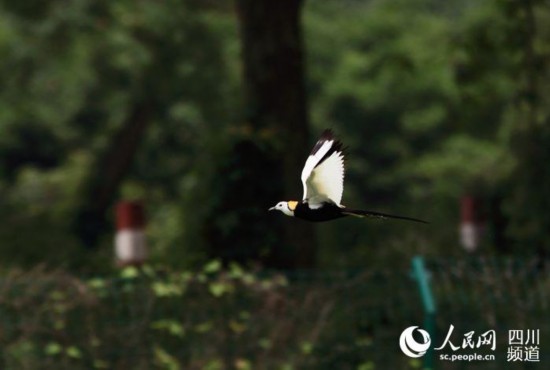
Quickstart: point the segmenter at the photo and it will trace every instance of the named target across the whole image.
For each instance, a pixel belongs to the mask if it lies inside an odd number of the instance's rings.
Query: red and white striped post
[[[143,264],[147,258],[147,248],[145,234],[145,220],[143,207],[140,202],[122,201],[116,205],[116,224],[117,230],[115,238],[115,252],[117,265],[121,267],[128,266],[139,266]]]
[[[460,236],[460,241],[465,250],[472,252],[479,246],[480,233],[481,231],[479,222],[477,215],[478,211],[477,207],[478,203],[475,198],[469,195],[461,196],[460,203],[461,213]]]

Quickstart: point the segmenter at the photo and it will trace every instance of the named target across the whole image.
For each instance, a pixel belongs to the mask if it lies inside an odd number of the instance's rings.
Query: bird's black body
[[[306,199],[298,203],[294,211],[294,216],[299,218],[314,222],[320,222],[327,221],[347,216],[343,212],[342,214],[343,209],[335,204],[331,202],[323,202],[321,207],[313,209],[311,209]]]

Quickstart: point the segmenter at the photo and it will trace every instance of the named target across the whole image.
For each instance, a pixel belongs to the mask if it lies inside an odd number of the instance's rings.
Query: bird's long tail
[[[341,213],[348,215],[361,218],[368,217],[372,217],[385,219],[389,218],[398,219],[417,222],[422,223],[429,223],[423,220],[404,216],[400,216],[387,214],[378,212],[361,210],[347,209],[347,208]]]

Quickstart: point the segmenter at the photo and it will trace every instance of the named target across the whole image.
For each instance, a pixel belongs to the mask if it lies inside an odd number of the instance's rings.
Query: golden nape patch
[[[295,210],[298,203],[298,201],[288,201],[288,206],[291,211],[294,211]]]

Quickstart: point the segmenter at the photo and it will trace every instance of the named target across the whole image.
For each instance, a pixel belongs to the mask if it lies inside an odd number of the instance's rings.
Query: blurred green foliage
[[[0,366],[5,370],[64,369],[340,369],[420,369],[423,359],[412,360],[399,352],[397,339],[405,327],[423,322],[423,313],[415,282],[408,269],[375,269],[352,272],[271,272],[247,269],[235,263],[224,269],[220,261],[214,260],[194,270],[156,269],[148,265],[139,270],[133,267],[99,277],[80,278],[65,272],[40,269],[6,271],[0,281]],[[428,260],[432,287],[438,307],[434,345],[441,343],[451,324],[455,326],[452,342],[459,343],[464,333],[475,329],[475,337],[488,329],[496,331],[496,361],[483,363],[483,369],[524,368],[524,362],[507,362],[508,329],[539,328],[542,336],[549,331],[547,307],[550,277],[547,270],[539,270],[533,260],[493,258]],[[440,369],[453,369],[453,364],[434,360]],[[541,344],[540,357],[542,363],[549,350]],[[475,351],[483,354],[484,347]]]
[[[429,227],[392,222],[344,220],[318,226],[320,267],[396,264],[414,254],[461,255],[457,240],[458,198],[467,193],[497,201],[497,212],[503,212],[510,226],[505,228],[507,249],[486,237],[481,248],[484,253],[550,251],[547,231],[550,226],[548,168],[550,141],[548,118],[548,92],[549,8],[545,3],[508,0],[465,1],[401,0],[341,1],[306,1],[303,16],[307,53],[307,82],[314,133],[331,126],[349,147],[344,205],[405,214],[433,221]],[[71,218],[81,199],[81,189],[96,158],[136,102],[146,98],[155,111],[132,168],[121,189],[121,198],[143,198],[149,218],[148,234],[153,261],[176,266],[190,266],[206,260],[205,222],[231,227],[231,213],[215,214],[226,181],[239,174],[227,172],[227,156],[233,144],[245,135],[237,17],[230,2],[204,2],[192,0],[142,1],[78,1],[23,2],[7,1],[0,2],[0,166],[0,258],[4,265],[33,265],[40,263],[97,271],[109,268],[113,241],[107,235],[96,252],[85,251],[70,230]],[[525,25],[530,5],[538,25],[532,34]],[[169,362],[170,358],[159,348],[158,356]],[[535,87],[527,84],[535,74]]]

